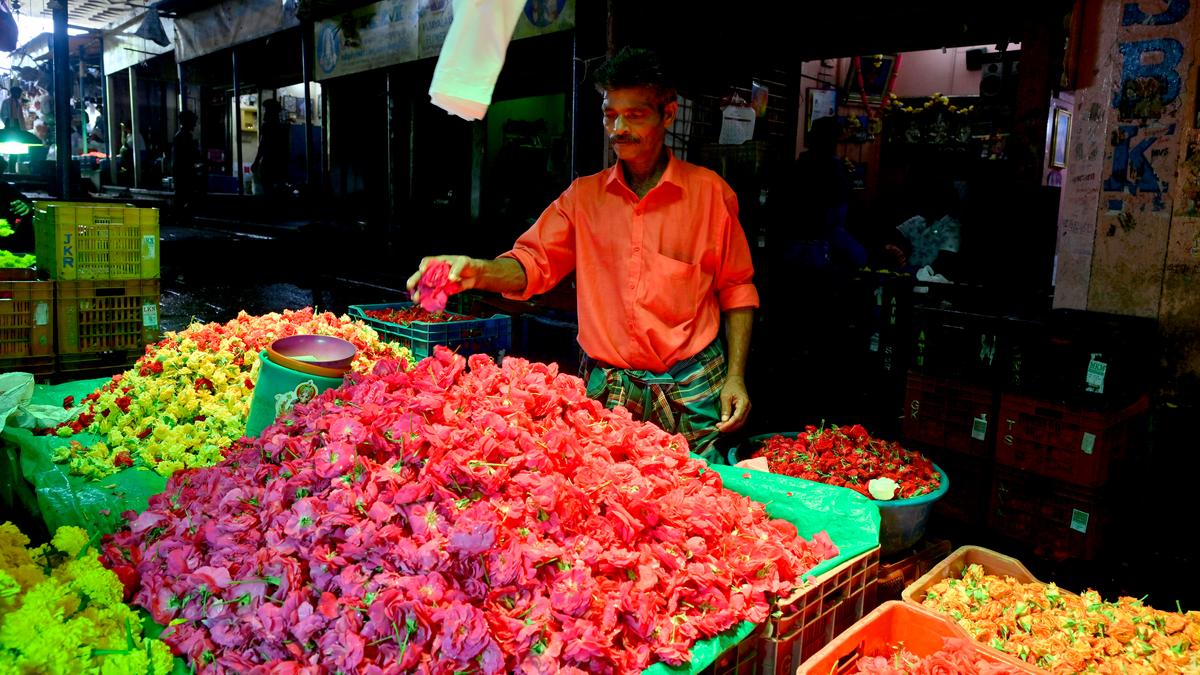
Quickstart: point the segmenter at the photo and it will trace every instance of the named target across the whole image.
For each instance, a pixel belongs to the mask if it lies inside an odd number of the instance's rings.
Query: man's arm
[[[466,256],[435,256],[422,259],[418,271],[407,280],[407,287],[413,294],[414,301],[419,301],[419,294],[414,290],[420,278],[430,263],[437,260],[445,261],[451,265],[449,277],[451,281],[459,283],[462,291],[474,289],[502,293],[520,293],[524,291],[528,282],[524,268],[517,260],[510,258],[501,258],[493,260],[472,259]]]
[[[747,307],[728,310],[725,314],[726,337],[728,345],[727,363],[728,373],[721,392],[721,421],[717,426],[718,431],[725,433],[736,431],[744,425],[751,406],[745,383],[745,374],[753,323],[753,308]]]

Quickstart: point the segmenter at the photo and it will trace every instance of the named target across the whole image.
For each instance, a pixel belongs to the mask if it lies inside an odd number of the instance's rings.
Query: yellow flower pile
[[[116,574],[102,567],[83,529],[62,526],[49,544],[29,549],[29,539],[10,523],[0,524],[0,673],[48,675],[90,673],[109,675],[164,675],[173,669],[173,655],[164,642],[142,636],[142,618],[122,601],[123,588]]]
[[[71,472],[98,480],[128,467],[145,467],[167,478],[180,469],[212,466],[222,460],[222,452],[242,435],[258,375],[260,350],[276,338],[299,334],[316,334],[340,337],[354,343],[359,349],[352,368],[367,373],[380,358],[410,358],[407,349],[381,341],[377,333],[365,324],[328,313],[316,314],[310,309],[258,316],[243,314],[226,324],[194,324],[150,347],[134,368],[118,376],[84,400],[85,409],[76,419],[59,427],[55,433],[65,438],[84,431],[102,438],[88,446],[75,441],[57,451],[54,460],[69,463]]]

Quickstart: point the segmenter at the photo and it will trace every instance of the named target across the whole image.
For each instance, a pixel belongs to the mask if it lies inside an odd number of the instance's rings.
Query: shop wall
[[[1081,57],[1070,153],[1059,224],[1055,306],[1158,318],[1165,338],[1164,362],[1169,372],[1166,394],[1200,391],[1200,297],[1196,284],[1200,276],[1200,139],[1195,128],[1196,34],[1200,8],[1181,0],[1162,3],[1129,3],[1118,0],[1087,1],[1083,33],[1089,40]]]

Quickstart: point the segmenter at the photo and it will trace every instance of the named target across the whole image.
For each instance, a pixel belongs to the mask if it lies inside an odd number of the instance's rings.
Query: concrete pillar
[[[1200,21],[1200,4],[1184,0],[1130,2],[1124,0],[1085,0],[1077,5],[1085,11],[1077,38],[1082,40],[1067,168],[1058,228],[1055,306],[1161,319],[1168,377],[1167,394],[1200,384],[1200,293],[1196,292],[1200,276],[1200,139],[1195,128],[1197,67],[1195,39]]]

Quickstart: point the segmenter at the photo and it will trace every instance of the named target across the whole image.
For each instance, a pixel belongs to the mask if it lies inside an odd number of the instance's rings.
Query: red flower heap
[[[442,312],[430,312],[419,306],[413,306],[401,309],[365,310],[365,314],[369,317],[402,326],[406,326],[413,322],[440,323],[467,320],[472,318],[468,316],[449,314]]]
[[[460,285],[456,282],[450,280],[451,265],[443,260],[435,260],[428,264],[418,283],[418,290],[421,307],[429,312],[440,313],[445,309],[449,296],[460,291]]]
[[[890,478],[899,485],[895,498],[904,499],[931,493],[940,486],[941,476],[930,461],[920,453],[906,450],[898,443],[872,438],[861,425],[817,429],[811,425],[795,439],[779,435],[769,438],[753,456],[768,459],[771,472],[852,489],[869,497],[868,483],[875,478]]]
[[[767,518],[761,505],[723,489],[719,476],[688,456],[684,441],[589,400],[579,379],[557,375],[556,367],[507,358],[502,367],[481,355],[466,361],[442,348],[407,373],[391,360],[300,407],[254,442],[231,447],[223,464],[176,473],[150,507],[105,547],[109,565],[140,577],[133,600],[170,628],[168,641],[201,669],[286,672],[313,666],[320,672],[635,673],[655,661],[685,662],[695,642],[742,622],[767,619],[772,595],[790,592],[832,546],[822,532],[811,545],[791,525]]]

